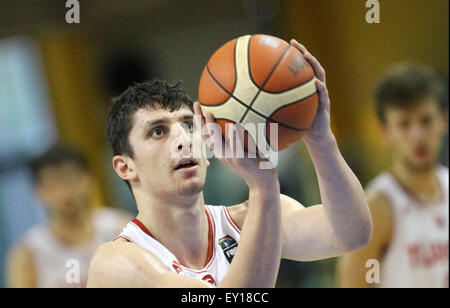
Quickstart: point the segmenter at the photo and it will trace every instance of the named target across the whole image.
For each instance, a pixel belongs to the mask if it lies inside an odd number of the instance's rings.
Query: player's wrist
[[[336,146],[336,140],[335,136],[331,130],[330,128],[321,133],[317,133],[313,135],[309,136],[305,136],[304,141],[307,147],[310,148],[317,148],[322,150],[326,150]]]
[[[280,192],[280,186],[278,177],[271,177],[269,178],[265,178],[258,181],[247,181],[247,185],[248,185],[250,193],[254,193],[260,195],[272,195]]]

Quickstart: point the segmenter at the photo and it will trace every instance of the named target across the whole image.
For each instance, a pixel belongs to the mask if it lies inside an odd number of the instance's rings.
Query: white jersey
[[[156,255],[167,268],[171,271],[186,276],[203,280],[216,285],[223,279],[227,272],[233,257],[236,252],[238,243],[240,238],[240,230],[234,222],[225,206],[214,206],[206,205],[205,209],[208,220],[209,227],[208,236],[209,241],[206,261],[203,269],[192,269],[184,265],[165,247],[153,237],[148,229],[137,219],[133,219],[123,230],[118,237],[123,238],[140,246]]]
[[[448,287],[448,275],[449,265],[448,252],[449,230],[448,167],[438,167],[437,172],[444,200],[439,204],[427,206],[421,204],[403,189],[390,173],[385,172],[376,177],[369,185],[370,189],[381,192],[390,200],[394,217],[393,226],[393,237],[381,263],[380,280],[380,287]]]
[[[46,224],[40,224],[33,227],[26,233],[21,243],[31,251],[37,280],[37,287],[42,288],[75,288],[86,287],[89,263],[97,247],[106,242],[111,241],[114,237],[123,227],[124,218],[118,211],[111,209],[100,209],[93,215],[95,232],[93,237],[90,241],[77,246],[65,244],[53,235]]]

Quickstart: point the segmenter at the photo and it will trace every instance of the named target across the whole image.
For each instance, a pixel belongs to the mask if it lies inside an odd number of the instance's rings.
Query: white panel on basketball
[[[278,93],[270,93],[261,91],[259,95],[253,104],[252,109],[269,118],[271,114],[285,105],[299,101],[310,96],[316,92],[316,83],[315,85],[316,78],[314,78],[302,85],[290,90],[284,92]]]
[[[225,103],[218,105],[202,105],[201,108],[203,112],[207,111],[213,113],[216,119],[228,119],[235,122],[238,122],[245,112],[246,112],[247,108],[241,104],[232,97],[230,97]]]
[[[237,78],[235,88],[233,92],[233,95],[244,103],[249,105],[256,95],[259,89],[252,81],[250,76],[248,58],[248,48],[250,37],[252,36],[249,35],[238,38],[236,44],[236,57],[235,55]]]

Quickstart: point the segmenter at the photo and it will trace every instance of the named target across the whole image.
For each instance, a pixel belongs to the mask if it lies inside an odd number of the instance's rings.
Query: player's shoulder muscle
[[[195,279],[182,276],[168,270],[155,255],[141,247],[133,243],[120,240],[106,243],[100,246],[97,250],[89,266],[88,287],[116,287],[131,288],[142,287],[146,288],[151,287],[209,287],[208,283]]]
[[[228,211],[232,219],[238,227],[242,230],[243,225],[248,211],[248,200],[245,201],[245,202],[227,207],[227,211]]]
[[[149,279],[152,275],[150,274],[153,270],[153,266],[151,258],[146,262],[145,255],[136,244],[120,241],[116,241],[103,244],[97,249],[93,257],[89,266],[88,281],[88,287],[140,287],[151,286]]]

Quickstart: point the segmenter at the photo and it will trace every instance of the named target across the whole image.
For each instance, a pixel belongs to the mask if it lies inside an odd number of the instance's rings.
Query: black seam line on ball
[[[297,131],[304,131],[310,128],[298,128],[282,123],[270,118],[251,108],[231,93],[224,87],[220,84],[220,83],[213,75],[209,69],[207,65],[207,70],[212,79],[216,82],[219,87],[224,91],[232,98],[242,105],[247,108],[247,111],[250,110],[252,111],[266,120],[266,121],[269,120],[282,126],[289,129]],[[218,106],[223,104],[229,100],[227,99],[226,101],[220,104],[212,105],[203,104],[199,101],[201,105],[206,106]],[[298,102],[298,99],[297,101],[284,105],[281,107],[279,109],[287,105],[290,105],[294,103]],[[314,95],[315,93],[311,94]],[[240,122],[243,120],[239,121]]]
[[[223,87],[213,75],[211,71],[210,70],[209,65],[211,58],[206,65],[206,68],[208,73],[215,83],[223,90],[232,97],[236,99],[237,100],[232,94]],[[233,48],[234,59],[233,63],[235,63],[236,59],[236,54],[237,38]],[[214,105],[217,106],[222,105],[227,102],[229,98],[227,98],[222,102]],[[237,81],[237,71],[235,66],[234,72],[235,78],[234,80]],[[236,81],[233,88],[233,92],[236,85]],[[247,105],[243,104],[243,105],[247,107]]]
[[[257,86],[258,90],[258,91],[255,96],[252,100],[243,116],[241,117],[240,122],[242,122],[245,117],[252,106],[261,92],[262,90],[263,92],[264,87],[270,79],[273,74],[280,63],[284,57],[287,53],[291,46],[290,43],[285,49],[275,64],[264,82],[260,88],[256,83],[253,83]],[[248,64],[249,74],[251,77],[250,62],[250,44],[248,47],[248,56],[247,54],[248,60],[247,58]]]
[[[302,83],[293,87],[286,89],[281,92],[277,92],[265,90],[263,89],[262,91],[265,93],[273,94],[277,94],[286,92],[291,91],[303,86],[308,83],[312,81],[315,77],[316,78],[314,74],[309,80],[305,81]]]

